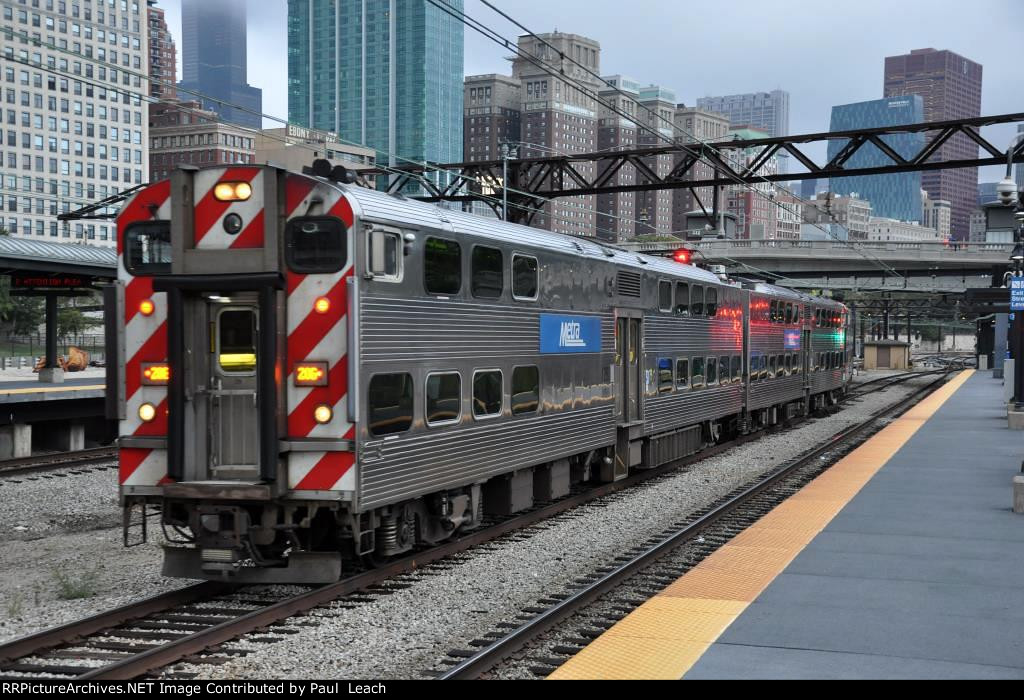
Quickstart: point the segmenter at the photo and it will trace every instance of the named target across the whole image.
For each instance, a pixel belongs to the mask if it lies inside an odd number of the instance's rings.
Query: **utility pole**
[[[509,146],[508,142],[501,143],[501,156],[503,164],[502,189],[502,219],[508,221],[507,211],[508,213],[508,159],[517,159],[518,156],[516,148]]]

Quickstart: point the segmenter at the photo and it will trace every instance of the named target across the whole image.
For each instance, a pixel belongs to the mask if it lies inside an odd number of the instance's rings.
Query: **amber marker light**
[[[145,385],[164,385],[168,384],[170,377],[170,367],[166,364],[142,364],[142,383]]]
[[[314,305],[314,309],[317,313],[324,314],[328,312],[330,308],[330,300],[326,297],[320,297],[316,299]]]
[[[247,182],[221,182],[216,185],[214,189],[214,198],[220,201],[246,201],[252,196],[252,186]]]
[[[319,424],[325,424],[331,421],[333,414],[331,407],[327,405],[319,405],[314,410],[314,419]]]
[[[328,362],[304,362],[294,366],[294,382],[296,386],[327,386],[327,378]]]
[[[156,416],[156,409],[154,405],[150,403],[143,403],[138,410],[138,414],[140,419],[145,422],[151,422]]]
[[[139,305],[139,312],[146,316],[150,316],[154,313],[155,309],[155,305],[152,300],[146,299],[141,301]]]

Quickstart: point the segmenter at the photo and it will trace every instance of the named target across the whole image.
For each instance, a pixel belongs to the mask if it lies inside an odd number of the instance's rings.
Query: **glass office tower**
[[[400,165],[407,159],[442,163],[462,161],[463,134],[463,22],[425,0],[288,0],[288,48],[289,120],[297,124],[335,133],[343,140],[377,149],[379,164]],[[463,0],[445,0],[455,10],[462,11]]]
[[[893,174],[831,178],[831,191],[841,195],[857,194],[870,202],[875,216],[907,221],[922,221],[921,172],[908,172]],[[830,130],[834,132],[876,127],[884,127],[923,122],[924,109],[922,97],[911,95],[836,106],[832,108]],[[893,164],[892,160],[873,144],[866,143],[844,165],[848,168],[866,168]],[[883,141],[905,158],[913,157],[924,146],[924,133],[908,133],[884,136]],[[828,145],[828,157],[830,162],[847,143],[848,139],[832,139]]]

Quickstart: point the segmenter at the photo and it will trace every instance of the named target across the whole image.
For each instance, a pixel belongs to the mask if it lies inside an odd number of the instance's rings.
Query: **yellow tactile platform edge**
[[[105,385],[101,384],[95,385],[70,385],[59,387],[39,387],[23,388],[7,390],[2,390],[2,384],[0,384],[0,396],[5,395],[16,395],[42,393],[67,392],[95,390],[101,390],[105,389]]]
[[[554,679],[680,679],[707,649],[906,442],[974,373],[968,369],[908,411],[798,492],[616,624],[548,677]]]

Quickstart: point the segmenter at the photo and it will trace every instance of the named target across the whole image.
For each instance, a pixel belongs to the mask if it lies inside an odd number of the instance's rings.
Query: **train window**
[[[499,298],[503,291],[503,255],[500,249],[481,246],[474,246],[472,253],[472,259],[471,292],[474,297],[483,298]]]
[[[786,355],[778,355],[777,358],[777,370],[776,377],[785,377],[787,373],[786,369],[785,360]]]
[[[484,418],[500,415],[503,401],[503,389],[502,374],[500,370],[481,370],[474,373],[473,382],[473,413],[476,418]]]
[[[797,320],[794,307],[792,303],[786,303],[786,323],[789,324],[793,323]]]
[[[759,370],[758,368],[759,364],[758,355],[751,355],[749,359],[749,381],[752,382],[759,380]]]
[[[793,364],[792,373],[798,375],[802,373],[802,353],[797,353],[793,355]]]
[[[172,251],[170,237],[170,221],[149,221],[133,224],[124,232],[124,266],[130,273],[138,275],[147,275],[166,274],[171,272]]]
[[[768,378],[774,377],[776,373],[776,369],[777,365],[776,356],[770,356],[768,363]]]
[[[668,281],[663,280],[659,282],[659,311],[672,312],[672,284]]]
[[[675,286],[675,314],[682,316],[689,316],[689,307],[690,295],[688,283],[677,282]]]
[[[375,226],[368,232],[367,245],[367,259],[368,271],[376,280],[391,281],[400,281],[402,276],[403,245],[401,233],[397,231],[387,231]]]
[[[461,375],[456,372],[429,374],[426,381],[425,399],[426,403],[426,421],[428,425],[433,425],[458,422],[461,415]]]
[[[673,362],[671,358],[658,358],[658,393],[664,393],[671,392],[674,386],[673,371]]]
[[[513,369],[511,407],[513,415],[532,413],[537,411],[539,404],[539,372],[537,366],[521,366]]]
[[[691,366],[691,380],[690,384],[692,388],[699,388],[704,386],[704,366],[705,360],[701,357],[694,357]]]
[[[713,357],[708,357],[706,363],[706,382],[708,386],[714,385],[718,383],[717,370],[717,358]]]
[[[685,358],[676,360],[676,387],[683,390],[689,386],[689,361]]]
[[[690,300],[690,313],[694,316],[702,316],[704,313],[704,287],[700,285],[694,285],[691,287]]]
[[[409,373],[378,374],[371,378],[368,391],[368,429],[375,437],[403,432],[411,427],[413,416],[413,380]]]
[[[538,261],[535,257],[520,255],[513,255],[512,272],[513,297],[522,300],[536,300],[538,296]]]
[[[793,359],[792,354],[788,353],[785,356],[785,370],[784,375],[788,375],[792,374],[793,366]]]
[[[424,260],[424,280],[427,293],[442,295],[453,295],[458,293],[461,287],[461,247],[457,242],[444,239],[429,237],[425,241]]]
[[[719,363],[720,384],[726,384],[731,383],[730,374],[730,362],[728,356],[723,356],[719,358]]]
[[[217,317],[217,339],[218,361],[220,371],[229,374],[255,374],[257,362],[256,335],[256,314],[251,308],[225,308],[220,311]]]
[[[731,368],[732,382],[734,383],[742,381],[742,356],[736,355],[731,358]]]
[[[770,301],[770,311],[769,318],[770,322],[775,323],[777,319],[777,301]]]
[[[717,312],[717,289],[709,286],[706,291],[705,302],[705,313],[707,317],[712,318],[716,316]]]
[[[297,217],[289,221],[285,228],[285,254],[287,265],[292,271],[300,273],[334,273],[343,269],[347,261],[346,226],[340,219],[333,217]]]

